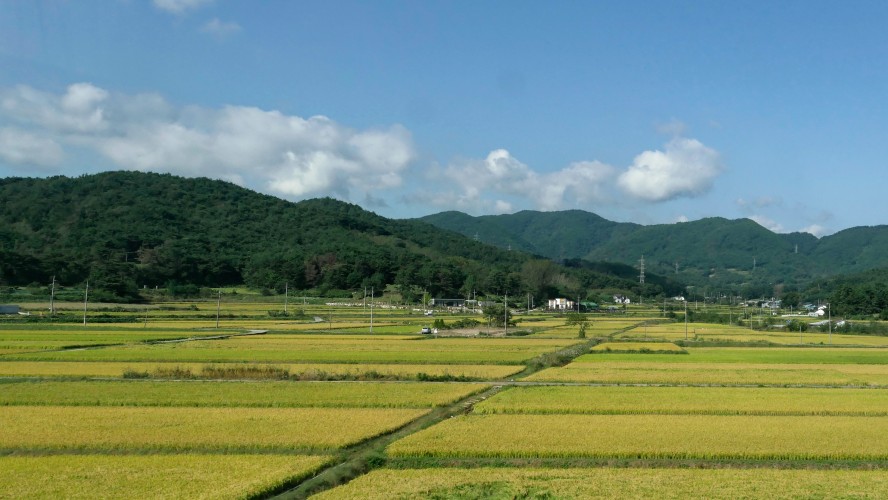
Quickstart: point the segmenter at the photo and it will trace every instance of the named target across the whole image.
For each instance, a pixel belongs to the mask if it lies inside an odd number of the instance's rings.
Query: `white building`
[[[575,307],[575,302],[564,298],[557,298],[555,299],[550,299],[548,302],[548,309],[553,310],[573,310]]]
[[[621,295],[614,295],[613,297],[614,303],[621,304],[625,304],[627,305],[631,303],[631,301],[628,297]]]

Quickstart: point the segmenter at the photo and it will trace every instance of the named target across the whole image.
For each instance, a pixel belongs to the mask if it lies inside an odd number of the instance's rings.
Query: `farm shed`
[[[16,305],[0,305],[0,314],[18,314],[20,311],[20,306]]]

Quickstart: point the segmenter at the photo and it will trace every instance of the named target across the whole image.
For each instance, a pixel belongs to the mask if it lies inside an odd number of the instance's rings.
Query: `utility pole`
[[[832,331],[831,316],[831,304],[827,303],[828,316],[829,336],[829,344],[831,344],[831,335]]]
[[[220,310],[221,306],[221,290],[218,290],[217,301],[216,321],[215,326],[217,330],[219,327]]]
[[[52,281],[51,287],[51,291],[50,308],[49,306],[51,316],[54,315],[54,303],[55,281],[55,276],[53,276]]]
[[[504,330],[506,336],[508,332],[508,298],[507,294],[504,294]]]
[[[284,310],[285,316],[288,312],[288,282],[285,282],[285,293]]]
[[[83,322],[83,325],[86,326],[87,322],[86,323],[87,312],[88,300],[88,296],[89,284],[87,279],[86,284],[84,298]]]
[[[687,306],[687,299],[686,297],[684,303],[685,307],[685,312],[684,316],[685,326],[685,339],[687,342],[688,338],[688,320],[687,313],[688,315]]]
[[[373,287],[371,287],[371,294],[370,315],[370,332],[372,335],[373,331],[373,309],[375,293]]]

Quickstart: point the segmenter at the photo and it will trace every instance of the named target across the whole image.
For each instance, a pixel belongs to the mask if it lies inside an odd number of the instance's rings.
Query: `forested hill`
[[[524,211],[508,215],[474,217],[458,212],[443,212],[418,219],[503,248],[516,248],[555,259],[577,258],[592,261],[617,262],[637,266],[643,254],[647,271],[674,276],[679,280],[698,286],[707,286],[740,292],[741,285],[747,294],[754,288],[766,293],[769,286],[778,283],[801,287],[818,278],[888,266],[888,226],[852,228],[820,239],[806,233],[775,234],[749,219],[730,220],[722,218],[708,218],[690,222],[644,226],[639,224],[613,222],[584,211],[573,210],[558,212]]]
[[[134,172],[109,172],[75,178],[55,177],[45,179],[9,178],[0,181],[0,277],[6,285],[45,284],[54,276],[63,284],[77,284],[89,279],[92,285],[120,298],[135,298],[137,287],[167,286],[171,282],[204,286],[247,284],[255,287],[281,289],[286,282],[292,289],[351,290],[396,284],[406,296],[426,290],[434,295],[465,296],[467,291],[554,294],[606,288],[630,289],[634,281],[617,276],[623,273],[581,268],[567,270],[522,252],[501,250],[416,220],[391,220],[334,199],[317,199],[294,203],[257,193],[223,181]]]

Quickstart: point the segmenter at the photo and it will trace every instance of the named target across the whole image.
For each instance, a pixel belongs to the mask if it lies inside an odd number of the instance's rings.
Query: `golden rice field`
[[[97,406],[282,407],[425,408],[446,405],[489,386],[477,383],[449,383],[323,382],[279,382],[275,381],[253,382],[165,381],[135,380],[131,381],[24,381],[0,383],[0,406],[18,405]]]
[[[510,388],[474,406],[474,412],[480,414],[692,414],[715,415],[811,415],[888,416],[888,390],[870,389],[731,387],[649,387],[627,386],[528,386]]]
[[[542,382],[564,382],[610,384],[720,385],[802,386],[807,385],[845,387],[888,387],[888,364],[842,364],[706,363],[621,362],[604,361],[595,363],[575,361],[563,367],[549,368],[528,376],[524,380]]]
[[[649,352],[672,353],[686,353],[686,350],[673,343],[663,342],[604,342],[595,346],[590,350],[594,353],[625,352]]]
[[[131,329],[73,325],[60,326],[38,325],[28,328],[22,328],[20,324],[18,328],[0,327],[0,342],[17,341],[44,341],[67,342],[74,344],[79,344],[83,342],[115,343],[138,342],[148,340],[159,340],[217,335],[221,334],[235,333],[237,330],[211,331],[196,331],[182,328],[176,329],[145,328]]]
[[[632,353],[615,353],[605,357],[589,354],[576,358],[574,362],[628,361],[628,362],[639,361],[673,363],[764,363],[787,364],[795,363],[802,364],[888,364],[888,349],[870,348],[829,348],[823,347],[803,348],[771,347],[767,348],[757,347],[687,347],[688,355],[682,356],[654,353],[642,356]]]
[[[435,338],[417,333],[438,318],[448,323],[471,315],[376,308],[371,334],[368,310],[359,305],[305,304],[291,296],[290,311],[305,310],[305,317],[273,317],[269,313],[283,310],[282,297],[256,298],[222,303],[219,329],[215,328],[216,301],[170,302],[121,312],[110,305],[94,313],[122,318],[120,323],[94,325],[0,325],[0,497],[106,497],[222,498],[260,496],[309,476],[352,453],[350,446],[388,433],[424,416],[419,430],[387,445],[393,469],[376,469],[319,498],[797,498],[888,498],[888,348],[888,337],[832,335],[834,345],[873,347],[840,348],[816,347],[679,347],[670,341],[684,338],[684,323],[652,324],[614,335],[642,321],[662,319],[632,308],[627,315],[594,316],[585,333],[588,338],[614,337],[564,366],[546,368],[518,381],[579,383],[506,387],[485,400],[479,393],[542,362],[558,362],[554,356],[534,358],[579,344],[577,325],[565,325],[565,316],[519,314],[519,330],[533,330],[530,336],[502,338]],[[691,324],[691,338],[797,344],[788,331],[759,332],[717,325]],[[538,460],[551,468],[448,468],[446,462],[517,463]],[[153,344],[144,341],[244,333],[250,330],[268,330],[268,334]],[[490,382],[428,382],[429,377],[463,377]],[[630,467],[569,468],[581,464],[622,462]],[[354,451],[381,450],[385,442],[372,442]],[[688,469],[652,468],[683,460]],[[93,344],[126,344],[74,350],[61,349]],[[819,343],[821,334],[805,334],[806,342]],[[425,420],[459,414],[426,427]],[[353,379],[347,382],[311,382],[302,380]],[[834,466],[876,470],[826,470]],[[755,468],[779,463],[790,469]],[[693,468],[698,462],[726,468]],[[126,323],[134,314],[149,321]]]
[[[696,341],[767,342],[786,345],[809,344],[864,346],[888,346],[888,337],[875,335],[831,334],[811,331],[799,333],[782,329],[775,329],[763,331],[751,330],[745,327],[713,324],[690,323],[688,327],[687,339]],[[615,338],[628,339],[645,338],[666,340],[673,341],[686,339],[684,323],[650,325],[646,328],[639,327],[620,334]]]
[[[820,498],[883,498],[888,496],[888,471],[732,469],[612,468],[574,468],[552,469],[486,467],[467,469],[445,468],[419,469],[385,469],[375,470],[345,485],[323,492],[315,498],[322,500],[354,499],[379,500],[425,498],[649,498],[672,499],[704,498],[711,499],[762,498],[777,499]]]
[[[322,338],[264,339],[260,335],[225,339],[163,344],[141,345],[10,355],[3,357],[10,360],[75,361],[120,361],[137,362],[146,361],[215,362],[235,361],[254,362],[276,362],[432,363],[508,364],[522,362],[544,353],[574,344],[576,341],[557,339],[463,338],[380,341],[376,339]]]
[[[5,498],[175,498],[220,499],[248,497],[272,490],[292,480],[311,475],[331,459],[326,456],[217,454],[208,455],[192,454],[172,455],[63,455],[41,456],[0,456],[0,497]]]
[[[544,329],[533,334],[532,338],[556,338],[573,339],[578,338],[579,326],[575,325],[566,325],[562,326],[554,327]],[[610,325],[589,325],[586,330],[586,338],[602,337],[606,337],[614,333],[619,327],[616,328]]]
[[[222,369],[252,368],[261,369],[270,368],[287,370],[290,375],[297,378],[304,374],[309,378],[318,378],[312,374],[326,374],[334,376],[359,377],[364,374],[373,373],[380,376],[407,379],[415,379],[420,373],[433,377],[462,377],[481,380],[506,378],[523,370],[524,365],[429,364],[414,364],[324,363],[286,364],[227,363],[129,362],[44,361],[0,361],[0,376],[13,377],[122,377],[125,372],[135,372],[151,374],[158,371],[166,371],[177,369],[189,370],[197,376],[207,367]]]
[[[740,416],[694,415],[470,415],[453,418],[400,440],[389,446],[388,453],[395,457],[594,457],[697,459],[823,459],[888,460],[888,419],[879,417],[839,416]]]
[[[266,451],[328,451],[361,441],[396,428],[424,414],[427,410],[414,409],[342,408],[212,408],[9,406],[0,411],[0,449],[82,451],[216,451],[239,452]]]

